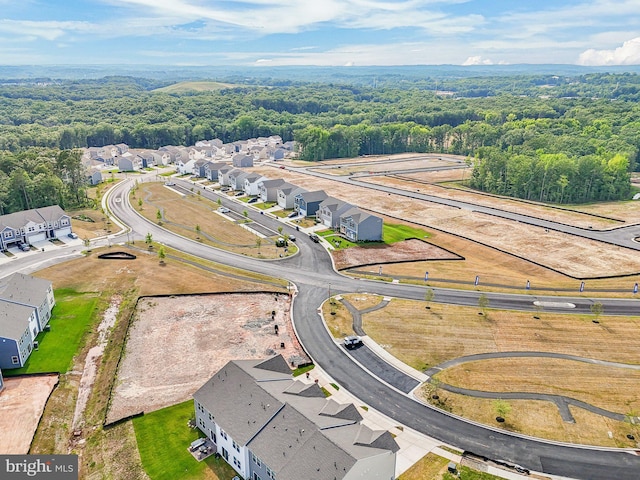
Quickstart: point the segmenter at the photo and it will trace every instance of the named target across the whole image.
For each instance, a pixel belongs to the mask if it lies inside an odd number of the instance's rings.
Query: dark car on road
[[[316,234],[311,234],[310,237],[313,242],[318,243],[319,243],[320,239],[319,238]]]

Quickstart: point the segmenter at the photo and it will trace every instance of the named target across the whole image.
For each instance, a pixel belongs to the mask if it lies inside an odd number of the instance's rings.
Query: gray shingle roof
[[[33,307],[24,306],[7,302],[0,302],[0,337],[8,338],[18,341],[29,327],[28,320],[34,311]]]
[[[48,291],[52,284],[47,280],[19,273],[15,273],[0,280],[0,298],[7,301],[19,303],[36,307],[40,306],[47,295]]]
[[[304,192],[300,194],[300,195],[303,200],[308,203],[318,201],[322,201],[328,198],[328,195],[322,190],[316,190],[318,191]]]

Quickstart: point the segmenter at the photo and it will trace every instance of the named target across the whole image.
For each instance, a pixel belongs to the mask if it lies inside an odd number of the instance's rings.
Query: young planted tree
[[[159,225],[163,224],[162,223],[162,217],[163,219],[162,213],[160,209],[157,209],[156,216]]]
[[[427,288],[426,292],[425,293],[425,300],[426,304],[425,308],[430,310],[430,306],[429,303],[432,302],[435,297],[435,293],[432,288]]]
[[[200,239],[201,228],[198,223],[197,225],[196,223],[195,229],[196,235],[196,239]]]
[[[494,408],[497,415],[496,420],[500,423],[506,422],[506,418],[511,412],[511,405],[507,402],[501,399],[496,399],[493,403]]]
[[[152,235],[150,232],[148,232],[145,237],[145,243],[149,246],[147,247],[152,248],[152,244],[153,240]]]
[[[143,202],[142,198],[139,198],[137,204],[138,202],[138,205],[140,209],[141,210],[142,210]]]
[[[258,254],[260,254],[260,250],[262,242],[262,239],[259,237],[257,237],[256,240],[256,246],[258,250]]]
[[[489,305],[489,299],[486,294],[483,293],[479,296],[478,301],[478,305],[481,310],[481,315],[486,315],[486,310],[488,309]]]
[[[165,263],[166,253],[164,247],[162,245],[158,251],[158,256],[160,265]]]
[[[603,304],[599,302],[594,302],[590,307],[591,313],[593,314],[594,318],[594,323],[599,323],[599,317],[603,314],[604,308]]]

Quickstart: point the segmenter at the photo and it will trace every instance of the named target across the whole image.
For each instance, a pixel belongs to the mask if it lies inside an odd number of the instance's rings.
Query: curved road
[[[307,352],[335,380],[363,402],[399,422],[425,434],[480,455],[522,465],[529,469],[567,477],[597,480],[636,478],[640,469],[640,457],[624,451],[562,445],[551,442],[511,435],[463,420],[421,404],[361,369],[331,338],[318,314],[318,308],[328,295],[328,288],[333,294],[349,292],[368,292],[388,296],[422,300],[425,291],[424,287],[361,280],[344,277],[334,271],[329,257],[322,247],[305,238],[299,238],[298,245],[302,254],[276,262],[265,262],[214,249],[175,235],[142,218],[129,206],[126,193],[133,182],[127,180],[113,188],[109,197],[109,206],[114,215],[142,236],[148,232],[153,235],[154,240],[203,258],[260,273],[286,278],[298,285],[298,294],[292,308],[296,331]],[[507,294],[486,293],[492,307],[534,311],[533,300],[553,302],[558,299]],[[443,289],[434,289],[437,302],[477,306],[478,292]],[[618,299],[599,299],[608,314],[626,315],[637,314],[639,307],[638,301]],[[576,305],[570,311],[588,313],[593,300],[563,297],[561,302]],[[269,226],[283,225],[276,220],[252,211],[248,216]],[[225,201],[229,208],[240,210],[235,202]]]

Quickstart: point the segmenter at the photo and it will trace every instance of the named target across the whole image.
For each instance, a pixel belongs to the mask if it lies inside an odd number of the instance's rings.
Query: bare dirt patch
[[[0,453],[5,454],[27,454],[35,432],[48,399],[58,381],[58,375],[44,375],[15,378],[5,378],[5,388],[0,395]]]
[[[410,239],[404,241],[395,243],[388,245],[379,245],[361,246],[344,249],[333,252],[334,261],[338,270],[364,265],[379,264],[395,262],[405,262],[431,260],[439,260],[460,259],[460,257],[439,247],[418,239]]]
[[[290,303],[288,295],[262,294],[231,294],[142,299],[139,303],[136,318],[130,329],[124,356],[121,362],[107,420],[109,422],[142,411],[148,412],[189,399],[194,392],[230,359],[257,359],[280,352],[289,362],[300,363],[308,361],[294,334],[289,315]],[[271,315],[272,310],[276,312],[274,321]],[[279,326],[277,336],[274,327]]]

